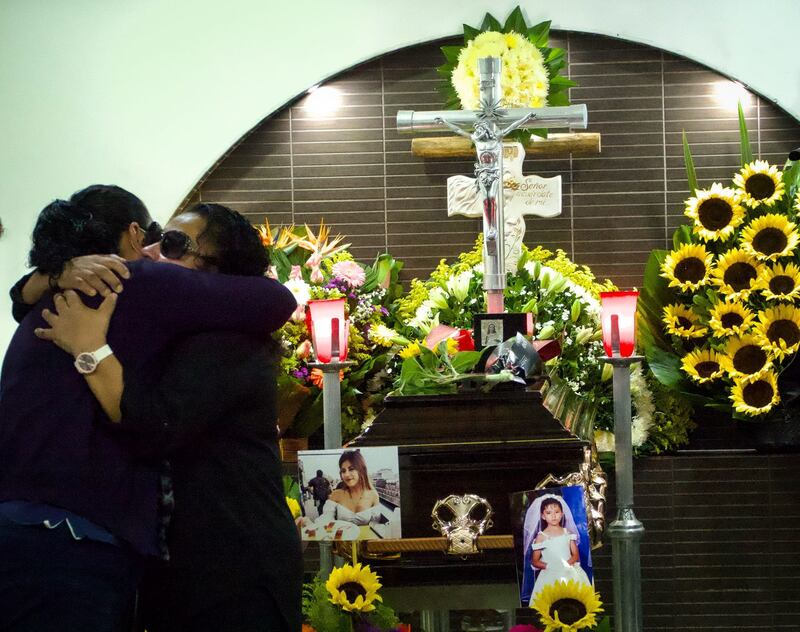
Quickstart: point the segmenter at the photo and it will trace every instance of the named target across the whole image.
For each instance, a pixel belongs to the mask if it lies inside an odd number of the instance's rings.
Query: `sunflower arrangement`
[[[566,581],[561,580],[545,586],[537,595],[530,607],[537,612],[544,627],[544,632],[577,632],[591,628],[598,624],[597,615],[603,611],[602,604],[598,595],[590,585],[572,580]]]
[[[332,236],[324,221],[316,231],[309,226],[272,229],[267,222],[258,228],[272,264],[268,274],[283,283],[295,296],[299,306],[291,318],[275,335],[283,351],[278,379],[279,397],[279,423],[287,436],[305,437],[313,433],[322,423],[322,372],[308,366],[314,357],[310,333],[306,323],[308,301],[312,299],[345,298],[349,327],[349,359],[356,363],[341,373],[343,431],[346,438],[354,436],[365,422],[371,419],[392,382],[385,372],[393,356],[407,341],[388,325],[393,303],[403,291],[397,278],[402,265],[387,254],[379,255],[372,265],[365,265],[354,260],[341,236]]]
[[[797,200],[800,193],[800,165],[793,163],[782,169],[751,156],[743,114],[740,106],[740,127],[742,135],[742,165],[728,185],[716,182],[704,190],[698,186],[688,144],[684,136],[684,150],[692,195],[685,203],[685,215],[691,222],[675,231],[672,251],[653,251],[648,262],[640,313],[640,323],[650,364],[663,383],[693,398],[695,402],[730,411],[734,416],[762,420],[789,412],[782,404],[781,391],[790,388],[786,371],[800,350],[800,259]]]
[[[309,625],[319,632],[351,632],[363,630],[373,632],[385,632],[397,630],[400,624],[393,610],[382,603],[382,598],[379,592],[381,585],[379,576],[361,563],[356,563],[333,569],[326,582],[318,577],[303,587],[303,614]]]
[[[503,24],[487,12],[479,29],[464,24],[464,44],[460,46],[446,46],[441,48],[446,62],[436,70],[444,81],[440,89],[446,101],[445,108],[479,109],[479,82],[478,59],[485,57],[499,57],[502,61],[501,85],[503,92],[501,108],[520,108],[569,105],[567,89],[578,84],[558,74],[565,66],[565,50],[548,47],[550,20],[528,28],[520,7],[516,7]],[[510,136],[524,143],[533,134],[546,138],[547,130],[514,131]]]

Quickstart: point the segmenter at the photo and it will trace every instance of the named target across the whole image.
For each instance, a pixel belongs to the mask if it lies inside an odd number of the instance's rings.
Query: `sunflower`
[[[711,381],[723,375],[724,370],[721,364],[720,354],[711,349],[696,349],[685,356],[682,360],[682,367],[692,380],[699,383],[703,383]]]
[[[769,412],[780,400],[777,383],[777,375],[771,371],[767,371],[758,376],[736,379],[730,395],[734,409],[738,412],[753,416],[759,415]]]
[[[574,632],[597,625],[596,615],[603,611],[599,596],[590,585],[572,580],[567,581],[559,580],[551,584],[545,585],[537,595],[535,600],[531,606],[540,615],[541,621],[545,626],[545,632]]]
[[[709,325],[716,336],[723,337],[743,334],[749,330],[755,318],[754,314],[745,306],[738,302],[732,302],[720,301],[709,311]]]
[[[781,304],[766,309],[759,313],[759,321],[754,330],[755,335],[759,342],[780,360],[796,352],[800,347],[800,310],[792,305]]]
[[[771,267],[764,268],[759,279],[759,284],[765,298],[769,300],[794,301],[800,297],[800,267],[793,263],[789,263],[784,265],[778,263]]]
[[[729,338],[724,351],[720,358],[721,365],[731,377],[752,377],[771,368],[773,359],[771,353],[762,347],[761,342],[753,335],[748,334],[737,337]]]
[[[694,220],[693,232],[705,241],[719,240],[726,241],[743,221],[744,217],[744,210],[739,203],[735,191],[730,188],[723,188],[721,184],[715,182],[709,190],[697,190],[695,197],[689,198],[686,202],[685,215]]]
[[[761,204],[771,208],[784,194],[784,184],[782,180],[782,172],[778,170],[776,166],[771,166],[765,161],[757,160],[744,166],[733,178],[733,182],[740,194],[740,200],[750,208],[754,208]]]
[[[774,260],[791,254],[796,247],[799,241],[796,224],[788,220],[787,216],[772,213],[755,219],[742,230],[740,238],[742,249],[761,260]]]
[[[707,334],[707,328],[701,324],[698,316],[689,308],[681,304],[672,304],[664,307],[662,319],[666,326],[666,330],[670,334],[685,338],[699,338]]]
[[[694,291],[708,282],[709,269],[712,262],[712,255],[708,253],[703,245],[686,244],[677,250],[671,252],[666,258],[662,268],[662,276],[670,280],[669,287],[676,287],[684,291]]]
[[[347,564],[340,568],[333,569],[326,583],[326,587],[330,595],[330,602],[348,612],[368,612],[375,609],[374,601],[382,601],[382,597],[377,592],[381,587],[378,575],[370,570],[369,566],[363,566],[359,563],[353,565]]]
[[[726,300],[746,300],[757,284],[757,280],[763,267],[756,258],[740,249],[731,249],[719,258],[712,274],[714,282],[726,296]]]

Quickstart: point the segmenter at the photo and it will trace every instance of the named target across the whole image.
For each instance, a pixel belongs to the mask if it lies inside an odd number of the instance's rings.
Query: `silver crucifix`
[[[477,155],[475,166],[476,185],[483,204],[483,262],[484,266],[483,287],[487,294],[487,313],[499,313],[504,311],[503,292],[506,286],[503,234],[504,221],[502,176],[503,172],[503,138],[516,129],[543,128],[585,128],[587,124],[587,110],[585,105],[558,107],[502,109],[501,104],[502,91],[500,83],[502,59],[492,57],[479,59],[480,85],[480,110],[419,112],[415,111],[397,111],[397,131],[405,132],[449,130],[472,141]]]

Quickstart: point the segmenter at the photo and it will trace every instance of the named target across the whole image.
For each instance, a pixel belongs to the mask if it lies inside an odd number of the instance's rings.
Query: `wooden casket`
[[[367,431],[349,443],[348,447],[397,445],[399,450],[400,481],[402,516],[402,540],[384,543],[383,552],[403,551],[391,559],[370,559],[369,563],[393,586],[403,585],[498,582],[515,582],[515,569],[511,538],[512,530],[509,494],[534,488],[548,475],[562,476],[577,471],[584,458],[584,449],[588,444],[565,429],[543,405],[540,383],[526,389],[443,395],[392,397],[386,399],[384,408]],[[414,546],[403,546],[419,538],[442,538],[432,527],[431,513],[436,501],[450,495],[475,494],[486,499],[493,508],[493,526],[480,540],[489,536],[504,536],[498,546],[464,558],[446,554],[440,549],[425,552]],[[362,551],[362,557],[380,549],[381,542],[370,541]]]

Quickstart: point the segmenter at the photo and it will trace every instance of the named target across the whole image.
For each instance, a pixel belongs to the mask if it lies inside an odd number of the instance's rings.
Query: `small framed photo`
[[[474,315],[473,327],[476,350],[481,350],[487,347],[495,346],[510,338],[512,338],[518,333],[529,335],[533,329],[533,324],[531,314],[521,313],[500,313],[496,314],[478,314]]]
[[[399,480],[398,446],[381,446],[349,449],[302,451],[298,453],[298,469],[302,500],[301,536],[305,541],[382,539],[402,537],[401,526],[401,500]]]

